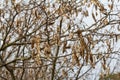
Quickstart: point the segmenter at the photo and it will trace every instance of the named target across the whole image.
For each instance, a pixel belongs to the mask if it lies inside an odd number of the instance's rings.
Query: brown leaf
[[[63,45],[63,54],[66,50],[67,41],[65,41]]]
[[[88,54],[86,54],[85,61],[86,59],[86,63],[88,63]]]
[[[106,20],[105,18],[104,23],[106,25],[109,23],[107,18]]]
[[[74,65],[75,61],[78,65],[80,65],[79,62],[79,60],[77,56],[75,50],[74,53],[72,55],[72,61]]]
[[[86,18],[88,15],[88,10],[84,11],[83,10],[83,14],[85,15]]]
[[[32,37],[31,44],[32,50],[34,47],[35,41]]]
[[[113,8],[113,4],[114,3],[108,5],[108,6],[110,9],[111,11]]]
[[[95,17],[94,13],[92,13],[92,17],[95,22],[97,21]]]
[[[92,64],[93,62],[93,56],[91,52],[90,54],[90,60]]]

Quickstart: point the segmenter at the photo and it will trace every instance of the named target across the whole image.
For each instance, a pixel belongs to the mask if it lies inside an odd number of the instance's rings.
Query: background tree
[[[120,33],[120,25],[119,27],[120,20],[120,12],[118,4],[120,3],[119,0],[113,1],[115,0],[107,0],[107,5],[97,0],[18,0],[20,1],[14,0],[5,0],[1,2],[0,11],[0,18],[1,16],[0,23],[0,76],[1,80],[59,80],[75,80],[86,79],[90,78],[95,80],[99,78],[98,76],[104,77],[103,73],[104,74],[108,75],[118,69],[119,62],[119,44],[118,44],[120,36],[119,31]],[[117,66],[113,65],[113,61],[116,62]]]

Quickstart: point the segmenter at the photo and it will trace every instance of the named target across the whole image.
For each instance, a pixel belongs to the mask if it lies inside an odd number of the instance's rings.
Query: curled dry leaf
[[[108,6],[110,9],[111,11],[113,8],[113,2],[112,4],[108,4]]]
[[[78,67],[80,65],[79,60],[77,56],[75,50],[72,55],[72,62],[73,64],[77,63]]]
[[[84,57],[84,51],[83,47],[80,47],[80,55],[83,59]]]
[[[80,43],[81,49],[80,53],[81,52],[83,59],[84,57],[85,54],[84,53],[88,54],[89,50],[89,49],[85,41],[83,35],[82,37],[82,33],[81,30],[78,30],[77,32],[79,39],[80,37]]]
[[[94,13],[92,13],[92,17],[95,22],[97,21],[95,17]]]
[[[35,58],[35,60],[37,64],[38,65],[42,64],[41,57],[40,59],[40,54],[37,54]]]
[[[105,9],[102,3],[101,4],[99,0],[91,0],[91,4],[92,3],[96,6],[94,7],[99,7],[99,9],[102,13],[107,14]],[[97,8],[96,9],[97,11]]]
[[[85,17],[89,16],[88,11],[88,10],[84,11],[83,10],[83,15],[85,15]]]
[[[40,36],[34,36],[31,40],[31,47],[32,49],[35,48],[37,49],[37,53],[40,53]]]
[[[44,52],[47,58],[49,58],[51,52],[51,48],[49,44],[47,42],[45,45]]]
[[[75,9],[76,14],[76,18],[78,15],[78,11],[79,10]]]
[[[90,55],[90,60],[92,64],[93,62],[93,57],[92,53],[88,54]]]
[[[109,22],[108,21],[108,20],[109,19],[106,19],[103,21],[106,26]]]
[[[19,3],[15,5],[17,6],[15,7],[18,13],[19,11],[20,13],[20,4]]]
[[[63,54],[66,50],[66,48],[67,42],[66,40],[63,44]]]
[[[37,52],[36,53],[37,55],[35,56],[35,61],[36,61],[36,63],[39,65],[39,64],[41,64],[41,59],[40,58],[41,55],[40,55],[40,36],[35,36],[31,39],[31,47],[32,47],[32,49],[35,48]],[[33,54],[35,54],[33,53]],[[34,56],[34,55],[33,56]]]

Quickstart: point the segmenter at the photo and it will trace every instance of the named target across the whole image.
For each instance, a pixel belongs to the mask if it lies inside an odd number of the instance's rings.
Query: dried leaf
[[[47,42],[45,45],[44,52],[47,58],[49,58],[51,52],[51,48],[49,44]]]
[[[91,52],[90,54],[90,60],[92,64],[93,62],[93,56]]]
[[[78,15],[78,11],[79,10],[75,9],[76,14],[76,18]]]
[[[17,12],[20,12],[20,4],[16,4],[16,8]]]
[[[38,15],[37,10],[33,10],[35,11],[35,16],[37,19]]]
[[[92,17],[95,22],[97,21],[95,17],[94,13],[92,13]]]
[[[106,25],[109,23],[107,18],[106,20],[105,18],[104,23]]]
[[[98,12],[96,11],[95,15],[96,13],[96,16],[98,16]]]
[[[89,2],[87,6],[89,8],[91,5]]]
[[[84,58],[84,50],[81,46],[79,47],[78,48],[79,52],[78,50],[80,56],[83,58]]]
[[[72,55],[72,63],[75,64],[75,61],[79,67],[79,64],[80,66],[79,60],[74,50],[74,53]]]
[[[63,45],[63,54],[66,50],[67,41],[65,41]]]
[[[86,54],[85,61],[86,59],[86,63],[88,63],[88,54]]]
[[[35,58],[35,60],[37,64],[38,65],[42,64],[42,62],[40,58],[40,54],[37,54]]]
[[[113,8],[113,4],[114,3],[108,5],[108,6],[110,9],[111,11]]]
[[[34,38],[33,37],[31,40],[31,46],[33,50],[35,42]]]
[[[85,15],[86,18],[88,15],[88,10],[84,11],[83,10],[83,14]]]

